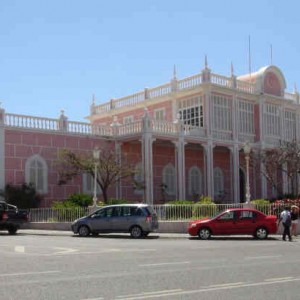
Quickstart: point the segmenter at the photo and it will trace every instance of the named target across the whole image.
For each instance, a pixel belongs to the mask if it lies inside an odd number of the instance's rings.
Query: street
[[[296,238],[293,242],[283,242],[280,236],[272,236],[267,240],[261,241],[248,237],[217,237],[207,241],[203,241],[183,235],[168,236],[154,233],[143,239],[133,239],[126,235],[101,235],[97,237],[81,238],[70,233],[49,234],[39,231],[20,230],[18,235],[11,236],[1,231],[0,258],[1,271],[0,290],[0,299],[10,300],[23,299],[39,300],[48,299],[88,300],[113,299],[123,300],[146,299],[223,299],[300,299],[300,239]]]

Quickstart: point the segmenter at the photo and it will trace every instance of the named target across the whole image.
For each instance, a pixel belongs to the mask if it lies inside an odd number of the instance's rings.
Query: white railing
[[[255,85],[253,83],[237,80],[236,81],[236,89],[241,91],[253,94],[255,93]]]
[[[18,127],[35,129],[46,130],[59,130],[59,120],[55,119],[37,117],[24,115],[20,115],[7,113],[5,115],[4,122],[5,126],[14,127]]]
[[[211,74],[211,81],[214,85],[215,84],[223,86],[230,88],[234,87],[233,86],[232,83],[232,79],[229,77],[223,76],[216,74]]]
[[[188,221],[208,217],[213,217],[229,208],[240,208],[247,207],[247,204],[238,203],[236,204],[209,204],[173,205],[166,204],[164,205],[152,205],[160,221]],[[67,208],[63,209],[45,208],[36,208],[34,209],[30,209],[30,222],[45,222],[49,223],[58,222],[71,222],[90,213],[88,208]],[[251,208],[254,208],[262,212],[267,215],[272,214],[279,216],[279,214],[282,210],[284,205],[266,204],[268,205],[251,205]]]
[[[199,86],[202,82],[202,74],[197,74],[178,81],[178,90],[183,90],[195,87],[195,86]]]
[[[150,99],[160,97],[170,93],[171,91],[171,84],[165,84],[152,89],[148,90],[148,96]]]
[[[156,120],[152,120],[152,128],[153,132],[157,133],[168,134],[174,134],[178,133],[178,124],[171,122]]]

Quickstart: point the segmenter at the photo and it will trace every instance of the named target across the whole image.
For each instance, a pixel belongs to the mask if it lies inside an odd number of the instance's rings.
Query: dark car
[[[151,232],[158,230],[158,219],[156,214],[152,207],[146,204],[123,204],[121,205],[112,205],[101,208],[87,216],[74,221],[71,227],[73,232],[82,236],[87,236],[91,234],[95,235],[99,233],[130,233],[132,237],[139,238],[143,236],[147,236]]]
[[[214,217],[210,219],[209,218],[200,220],[193,221],[189,223],[188,232],[191,236],[197,236],[201,239],[209,239],[213,235],[251,235],[259,239],[266,239],[268,236],[268,234],[275,234],[277,231],[277,216],[273,215],[266,215],[259,211],[252,209],[239,208],[241,209],[229,209]]]

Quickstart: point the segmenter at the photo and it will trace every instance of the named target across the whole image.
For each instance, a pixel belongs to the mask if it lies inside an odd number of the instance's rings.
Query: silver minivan
[[[91,234],[96,235],[100,233],[124,233],[129,232],[133,238],[138,238],[147,236],[151,232],[158,230],[158,219],[156,214],[152,207],[146,204],[121,204],[119,205],[114,205],[106,206],[97,210],[89,215],[74,221],[71,227],[74,234],[78,234],[85,237]]]

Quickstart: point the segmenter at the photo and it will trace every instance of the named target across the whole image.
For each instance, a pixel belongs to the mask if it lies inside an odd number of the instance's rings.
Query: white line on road
[[[16,273],[4,274],[0,274],[0,277],[12,276],[16,276],[31,275],[40,275],[45,274],[60,273],[60,271],[43,271],[41,272],[32,272]]]
[[[165,293],[169,293],[180,292],[183,290],[181,289],[175,289],[171,290],[164,290],[152,292],[145,292],[137,294],[125,295],[115,297],[118,299],[119,298],[123,298],[137,296],[154,295]],[[86,300],[90,300],[88,299],[83,299]]]
[[[204,287],[201,289],[197,290],[183,291],[167,293],[156,294],[148,295],[134,296],[134,295],[127,297],[122,298],[120,297],[117,299],[122,300],[129,300],[146,299],[157,298],[173,296],[187,295],[192,294],[196,294],[200,293],[207,292],[222,290],[227,290],[241,288],[259,286],[277,284],[289,282],[300,281],[300,277],[296,278],[291,277],[290,279],[280,280],[282,279],[272,281],[268,281],[253,283],[249,283],[241,284],[237,285],[236,283],[232,285],[215,287]]]
[[[243,259],[248,260],[263,259],[269,259],[280,258],[283,256],[281,255],[275,255],[271,256],[258,256],[246,257]]]
[[[14,251],[20,253],[24,253],[25,251],[25,247],[23,246],[15,246],[14,249]]]
[[[235,286],[245,284],[245,282],[237,282],[235,283],[218,284],[208,286],[211,288],[212,287],[222,287],[231,286]]]
[[[146,264],[138,265],[141,267],[147,267],[158,266],[171,265],[186,264],[190,264],[190,262],[189,261],[186,261],[182,262],[178,262],[162,263],[150,264]]]
[[[59,251],[52,254],[53,255],[67,254],[74,253],[78,251],[77,249],[68,248],[58,247],[54,247],[54,249],[61,250],[63,251]]]
[[[281,278],[270,278],[265,280],[266,282],[279,281],[284,281],[289,280],[294,278],[292,277],[283,277]]]

